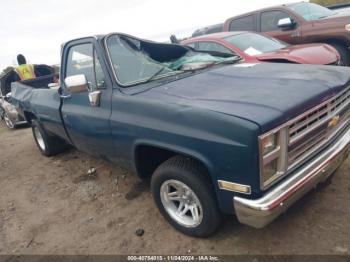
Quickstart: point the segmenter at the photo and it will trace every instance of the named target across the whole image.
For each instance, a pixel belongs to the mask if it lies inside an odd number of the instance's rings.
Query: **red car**
[[[192,47],[197,50],[226,53],[233,54],[231,53],[237,54],[243,58],[245,62],[251,63],[264,62],[281,62],[307,64],[330,65],[340,65],[340,56],[336,49],[327,44],[312,44],[290,45],[263,34],[248,32],[223,32],[213,34],[205,35],[185,40],[180,43]]]

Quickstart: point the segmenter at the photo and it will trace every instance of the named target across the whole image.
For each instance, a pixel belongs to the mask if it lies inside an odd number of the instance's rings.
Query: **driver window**
[[[83,44],[74,46],[69,49],[68,58],[66,68],[66,77],[80,74],[84,74],[88,82],[90,90],[96,89],[96,85],[94,69],[93,54],[93,46],[90,42],[86,44]]]
[[[278,22],[280,19],[289,18],[291,17],[286,13],[281,11],[269,11],[261,13],[261,32],[265,32],[279,30],[281,29],[278,26]]]

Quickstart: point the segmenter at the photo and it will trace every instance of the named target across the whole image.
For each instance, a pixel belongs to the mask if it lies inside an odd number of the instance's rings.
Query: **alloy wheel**
[[[202,206],[197,196],[192,189],[182,182],[177,180],[166,180],[162,185],[160,189],[160,195],[161,201],[166,211],[170,216],[173,219],[178,223],[186,227],[192,228],[197,226],[202,223],[203,215],[203,211]]]
[[[39,146],[41,150],[45,151],[45,147],[46,148],[44,140],[41,134],[39,128],[38,130],[38,126],[37,128],[35,125],[34,130],[35,137]]]

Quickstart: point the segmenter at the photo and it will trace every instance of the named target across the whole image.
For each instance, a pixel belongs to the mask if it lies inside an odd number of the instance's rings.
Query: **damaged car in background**
[[[264,33],[280,40],[292,44],[299,44],[322,43],[330,45],[337,50],[340,55],[342,65],[350,66],[350,12],[348,11],[332,10],[314,3],[304,2],[296,2],[292,3],[269,7],[232,17],[226,20],[224,24],[223,31],[251,31]]]
[[[15,128],[15,126],[27,124],[27,123],[24,118],[19,115],[14,105],[11,104],[11,82],[15,81],[16,77],[16,73],[12,68],[8,70],[7,70],[0,75],[0,120],[4,120],[5,123],[8,128],[11,129]]]
[[[120,33],[74,39],[63,45],[59,89],[39,89],[17,82],[12,84],[12,98],[32,128],[34,139],[41,153],[46,156],[57,154],[72,146],[89,154],[129,167],[142,179],[150,178],[153,198],[162,215],[175,228],[188,235],[203,237],[213,234],[221,223],[222,214],[235,214],[241,223],[258,228],[263,227],[271,222],[316,185],[329,177],[348,155],[350,142],[350,69],[344,67],[266,63],[256,64],[239,63],[241,57],[214,52],[199,52],[185,46],[152,42]]]
[[[15,72],[14,68],[9,68],[3,72],[0,76],[0,120],[3,119],[6,125],[10,130],[16,127],[28,124],[24,117],[19,114],[16,107],[12,103],[11,83],[18,81],[18,77],[16,72]],[[33,82],[40,83],[45,76],[54,74],[54,70],[52,67],[45,65],[35,65],[35,71],[37,78],[29,80],[24,80],[23,83],[28,83]]]
[[[313,44],[290,45],[274,38],[265,35],[252,32],[236,31],[232,32],[224,32],[200,36],[184,40],[180,43],[189,46],[197,50],[204,51],[213,51],[231,54],[236,54],[242,57],[245,62],[250,63],[270,62],[281,63],[313,64],[324,65],[341,65],[340,55],[337,50],[330,45],[313,43]]]

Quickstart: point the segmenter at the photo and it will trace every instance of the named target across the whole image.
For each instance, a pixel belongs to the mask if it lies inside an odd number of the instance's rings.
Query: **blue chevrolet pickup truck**
[[[157,43],[118,33],[76,39],[63,44],[59,86],[37,88],[19,82],[12,84],[12,98],[18,109],[32,127],[34,138],[42,154],[49,156],[59,153],[72,146],[89,154],[132,168],[139,177],[151,179],[151,188],[155,203],[166,220],[178,230],[189,235],[203,237],[214,233],[221,222],[222,214],[235,214],[241,223],[259,228],[268,224],[319,183],[327,179],[348,155],[350,139],[350,69],[341,67],[296,65],[292,64],[246,64],[237,56],[223,57],[218,54],[198,52],[188,47],[172,44]]]

